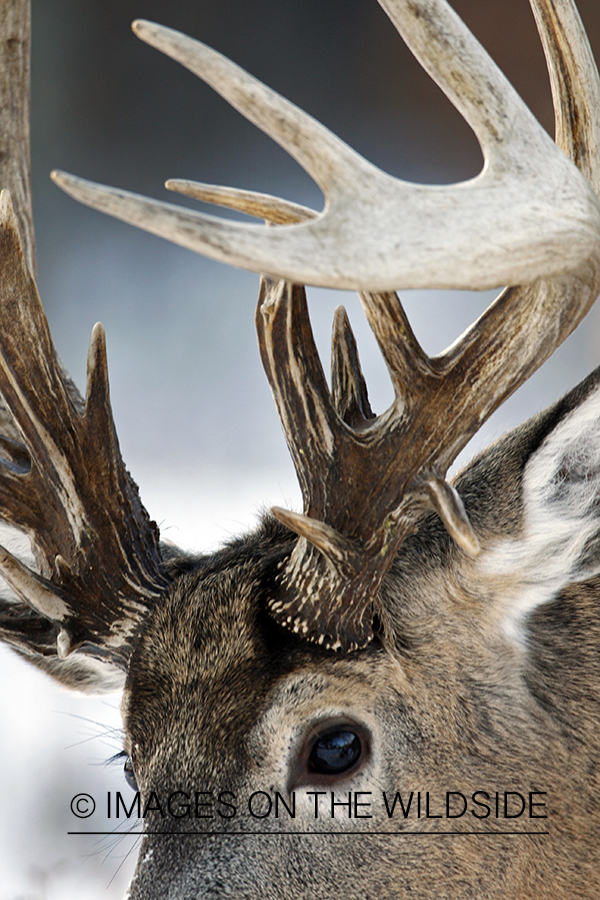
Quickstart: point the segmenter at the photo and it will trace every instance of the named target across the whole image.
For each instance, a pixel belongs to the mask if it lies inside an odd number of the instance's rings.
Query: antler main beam
[[[588,183],[560,152],[471,33],[444,0],[380,0],[385,10],[416,56],[472,127],[482,147],[485,164],[480,176],[459,185],[439,186],[414,185],[394,178],[373,166],[320,124],[212,49],[175,31],[142,21],[134,23],[135,34],[193,71],[291,154],[317,183],[326,197],[325,211],[312,221],[274,230],[255,225],[229,222],[59,174],[54,176],[61,187],[81,201],[213,258],[297,283],[376,291],[416,288],[482,289],[570,272],[596,252],[600,237],[600,207]]]

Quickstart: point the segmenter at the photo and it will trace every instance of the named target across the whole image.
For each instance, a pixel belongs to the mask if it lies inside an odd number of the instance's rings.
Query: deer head
[[[164,550],[122,461],[110,410],[103,331],[93,331],[84,401],[57,360],[33,279],[34,258],[27,170],[25,55],[6,57],[4,85],[21,85],[22,107],[3,121],[9,151],[3,179],[16,201],[3,194],[1,244],[0,393],[4,399],[0,515],[31,538],[37,564],[32,568],[0,547],[0,570],[16,595],[0,605],[0,637],[65,684],[97,688],[120,674],[126,679],[123,708],[127,770],[139,787],[146,831],[130,897],[544,897],[597,896],[600,876],[598,853],[598,574],[599,373],[476,459],[450,485],[446,470],[484,421],[578,325],[600,291],[600,207],[597,199],[599,78],[574,4],[531,0],[548,63],[556,111],[556,143],[551,141],[445,0],[379,0],[413,52],[475,130],[485,156],[484,170],[470,182],[443,187],[411,186],[376,169],[316,122],[206,46],[160,26],[138,21],[135,33],[190,68],[287,149],[315,179],[327,198],[322,214],[265,195],[187,182],[169,182],[175,190],[260,217],[274,227],[231,223],[55,173],[55,181],[78,199],[207,255],[263,273],[256,318],[261,354],[303,492],[303,514],[275,508],[252,533],[210,556],[194,558]],[[303,287],[305,283],[357,289],[390,373],[396,400],[381,416],[372,413],[352,331],[342,310],[334,320],[331,388],[327,385],[312,337]],[[432,359],[420,348],[394,290],[415,287],[481,288],[512,284],[451,348]],[[27,44],[27,11],[14,4],[5,26],[21,48]]]

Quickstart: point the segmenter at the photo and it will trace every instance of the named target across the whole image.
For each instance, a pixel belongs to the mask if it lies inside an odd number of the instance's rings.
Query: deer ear
[[[512,588],[504,598],[507,630],[518,636],[525,615],[536,607],[555,598],[566,585],[586,580],[600,573],[600,369],[560,403],[525,426],[529,447],[533,442],[534,448],[525,461],[521,480],[521,526],[512,536],[493,543],[480,559],[480,574],[494,578],[501,575]]]

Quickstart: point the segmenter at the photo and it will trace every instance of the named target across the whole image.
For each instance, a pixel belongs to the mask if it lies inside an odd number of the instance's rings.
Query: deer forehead
[[[286,710],[291,720],[306,720],[324,709],[345,710],[370,706],[378,685],[391,684],[386,671],[390,669],[401,677],[401,668],[376,646],[348,657],[303,642],[274,624],[267,613],[263,589],[252,565],[207,574],[200,569],[182,576],[155,608],[140,639],[125,694],[124,711],[126,727],[141,745],[149,731],[154,741],[162,729],[169,734],[174,722],[186,723],[198,730],[226,733],[237,742],[240,734],[248,734],[266,712]]]
[[[452,562],[413,566],[412,573],[405,569],[392,601],[401,622],[402,645],[374,646],[351,654],[339,654],[302,641],[274,624],[265,610],[265,588],[252,563],[217,571],[200,569],[184,574],[153,610],[134,656],[124,702],[124,719],[130,747],[135,749],[138,763],[152,768],[155,760],[174,777],[200,768],[218,775],[260,763],[280,772],[308,734],[316,734],[323,723],[356,722],[367,728],[379,748],[392,743],[416,759],[421,745],[461,743],[464,734],[479,731],[482,721],[492,737],[503,730],[502,718],[515,722],[514,710],[524,705],[519,665],[519,652],[499,629],[493,632],[483,627],[485,601],[463,593],[459,603],[460,584],[447,576]],[[465,636],[470,650],[465,659]]]

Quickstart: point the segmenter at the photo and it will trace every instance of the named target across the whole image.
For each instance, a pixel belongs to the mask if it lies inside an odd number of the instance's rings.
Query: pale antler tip
[[[433,506],[442,520],[443,524],[454,541],[471,557],[477,557],[481,551],[481,545],[471,525],[461,499],[456,489],[445,480],[433,475],[426,483],[426,487]]]
[[[204,216],[179,213],[180,219],[163,204],[126,200],[124,193],[109,201],[89,186],[78,192],[77,199],[218,260],[299,283],[378,291],[405,288],[484,289],[506,284],[519,284],[574,271],[596,256],[600,230],[600,207],[592,190],[573,165],[554,144],[451,9],[442,4],[443,15],[437,23],[418,13],[426,4],[380,0],[419,58],[476,131],[488,163],[478,178],[460,185],[428,186],[410,184],[377,169],[321,125],[215,51],[175,31],[144,20],[133,22],[134,34],[194,72],[251,121],[276,141],[302,165],[324,192],[327,204],[318,222],[285,234],[251,231],[246,223],[216,223]],[[452,59],[465,48],[468,54],[467,85],[457,77]]]
[[[104,327],[101,322],[97,322],[93,327],[91,337],[91,342],[96,343],[100,341],[106,341],[106,335]]]
[[[298,528],[301,527],[301,522],[305,517],[291,511],[276,506],[272,506],[269,511],[283,524],[295,533],[299,534]]]
[[[131,27],[134,34],[142,39],[143,39],[143,33],[146,27],[152,24],[149,21],[144,19],[136,19],[131,23]]]
[[[59,632],[57,636],[57,654],[60,660],[64,660],[72,653],[75,648],[67,631],[63,628]]]
[[[328,561],[335,568],[342,571],[357,554],[357,548],[352,539],[347,538],[330,526],[311,517],[277,507],[272,507],[271,512],[279,521],[299,536],[305,539],[317,549]]]
[[[70,175],[62,170],[52,170],[50,173],[50,178],[56,186],[66,193],[72,196],[71,188],[77,183],[78,179],[74,176]]]
[[[94,326],[91,334],[88,355],[88,371],[96,369],[98,362],[102,362],[105,366],[106,350],[106,336],[104,328],[101,322],[97,322]]]
[[[334,313],[333,324],[334,329],[343,327],[347,323],[349,326],[349,320],[348,315],[346,309],[343,304],[339,304],[335,309]]]
[[[154,46],[157,37],[162,33],[167,32],[171,30],[150,21],[143,19],[137,19],[132,22],[132,30],[136,37],[152,46]]]
[[[56,591],[55,587],[47,580],[31,570],[13,555],[4,547],[0,545],[0,572],[10,586],[25,603],[45,617],[55,622],[61,622],[72,616],[72,611],[67,603]]]
[[[101,407],[110,414],[108,371],[105,330],[102,323],[98,322],[93,326],[89,347],[87,361],[86,406],[86,415],[94,401],[93,397],[101,397]]]
[[[85,181],[62,170],[52,170],[50,173],[50,178],[59,188],[67,193],[71,194],[71,189],[75,186]]]
[[[66,579],[72,579],[74,574],[71,566],[61,554],[57,554],[55,558],[55,570],[60,582]]]

